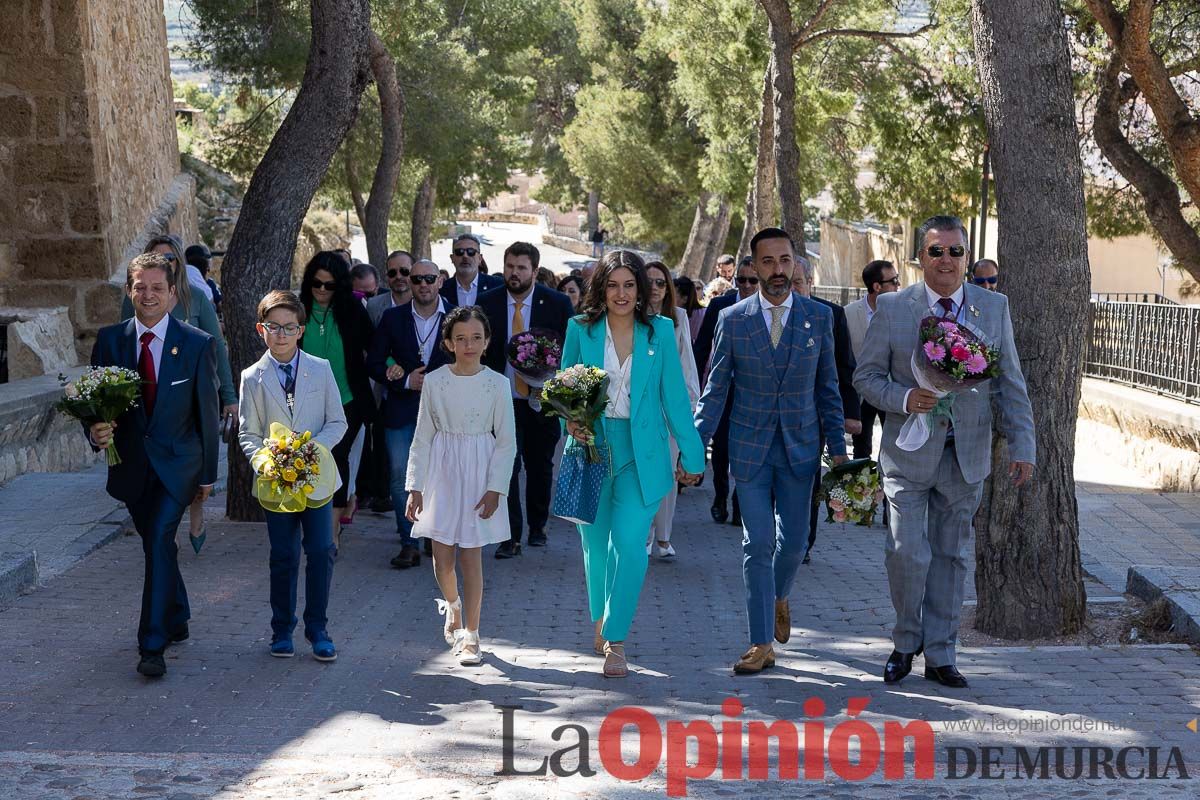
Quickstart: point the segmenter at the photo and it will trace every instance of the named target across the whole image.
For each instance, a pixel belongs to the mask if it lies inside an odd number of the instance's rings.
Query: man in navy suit
[[[479,271],[482,260],[481,244],[477,237],[469,233],[458,236],[452,244],[451,260],[455,266],[455,274],[441,286],[440,293],[452,307],[478,304],[479,297],[487,291],[503,286],[504,280],[498,276],[488,275]]]
[[[838,391],[832,320],[829,310],[790,290],[796,250],[787,231],[769,227],[756,234],[750,243],[760,292],[724,311],[719,318],[708,384],[695,415],[702,441],[711,438],[727,403],[734,404],[730,425],[730,467],[738,489],[743,519],[743,573],[746,589],[750,649],[735,663],[734,673],[751,674],[775,665],[775,654],[771,641],[788,642],[791,628],[788,597],[806,545],[810,496],[823,445],[837,464],[846,461],[841,400]]]
[[[477,303],[488,317],[492,335],[484,359],[485,366],[509,377],[512,390],[518,447],[508,498],[511,540],[500,544],[494,556],[503,560],[520,554],[523,521],[519,490],[519,473],[523,462],[526,472],[525,512],[528,518],[529,546],[546,545],[545,526],[548,520],[553,476],[553,456],[560,434],[560,422],[529,406],[530,387],[507,365],[507,343],[515,333],[536,328],[552,330],[564,341],[568,321],[575,314],[570,301],[565,294],[535,283],[540,257],[538,249],[532,244],[517,241],[507,248],[504,255],[504,286],[482,294]]]
[[[413,301],[384,310],[376,329],[365,361],[369,375],[387,390],[381,406],[390,472],[390,492],[402,545],[400,552],[391,562],[393,566],[403,569],[420,564],[420,551],[412,534],[412,523],[404,516],[407,500],[405,485],[408,456],[415,432],[422,388],[426,373],[447,363],[448,359],[440,344],[440,328],[446,313],[456,306],[439,295],[438,287],[442,281],[437,264],[423,258],[412,265],[409,278]]]
[[[136,257],[128,265],[126,287],[134,307],[134,318],[100,330],[89,362],[94,366],[117,366],[139,371],[143,384],[138,404],[111,424],[97,423],[88,430],[92,445],[102,448],[114,439],[123,462],[108,468],[107,493],[126,504],[143,545],[145,568],[138,641],[140,656],[137,671],[147,677],[161,677],[166,671],[163,655],[166,646],[188,639],[190,612],[186,589],[178,567],[176,533],[184,512],[193,501],[207,499],[217,478],[220,416],[214,339],[209,335],[168,315],[176,299],[175,271],[162,255],[150,253]]]
[[[712,300],[708,305],[694,348],[699,374],[706,380],[718,317],[724,309],[757,293],[759,280],[754,268],[752,257],[747,255],[742,258],[735,275],[735,288]],[[728,518],[732,525],[741,527],[742,522],[736,489],[732,495],[732,518],[728,513],[725,500],[729,495],[729,425],[732,403],[726,403],[725,411],[713,436],[711,446],[714,498],[710,513],[715,522],[724,523]]]

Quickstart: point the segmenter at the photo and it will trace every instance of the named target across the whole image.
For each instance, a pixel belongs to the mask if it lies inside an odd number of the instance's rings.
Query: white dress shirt
[[[605,320],[605,344],[604,369],[610,378],[607,391],[609,402],[604,413],[605,417],[616,419],[629,419],[631,414],[631,369],[634,356],[632,350],[623,364],[620,362],[610,328]]]
[[[478,287],[479,282],[478,273],[476,275],[469,287],[464,288],[455,276],[454,280],[456,289],[457,305],[460,306],[477,305]]]
[[[415,331],[423,363],[428,364],[433,355],[433,349],[438,343],[438,334],[437,330],[445,314],[445,308],[443,300],[439,296],[437,310],[428,318],[422,317],[414,304],[412,311]]]
[[[925,290],[930,309],[938,316],[943,316],[947,314],[939,302],[941,296],[929,288],[928,284],[925,284]],[[965,294],[963,286],[960,284],[954,293],[950,297],[953,303],[953,308],[950,314],[955,315],[960,311]]]
[[[169,323],[169,315],[165,314],[160,321],[151,328],[147,328],[135,315],[135,323],[137,340],[137,354],[140,361],[141,347],[141,337],[148,330],[152,332],[155,338],[150,342],[149,347],[154,365],[154,371],[156,382],[161,374],[161,365],[165,336]]]
[[[865,303],[867,324],[868,328],[876,312],[877,308],[873,306],[869,300]]]
[[[529,330],[532,326],[531,320],[533,291],[532,287],[528,293],[520,302],[525,330]],[[513,330],[513,321],[515,309],[518,301],[509,293],[507,293],[507,308],[508,334],[509,340],[515,334]],[[512,388],[511,394],[514,399],[526,399],[517,394],[515,380],[516,374],[512,367],[507,362],[506,355],[505,374],[509,381]],[[507,354],[507,339],[504,346]]]
[[[277,360],[268,351],[266,355],[274,367],[278,379],[281,387],[286,391],[288,380],[287,374],[283,368],[284,363]],[[297,349],[290,362],[286,362],[291,365],[292,379],[294,380],[298,378],[299,347]]]
[[[213,299],[213,293],[211,288],[207,283],[203,275],[198,268],[190,264],[186,265],[188,281],[192,287],[202,292],[211,302]]]
[[[773,316],[771,308],[783,307],[785,310],[781,316],[781,325],[786,328],[793,302],[793,295],[789,292],[784,302],[775,307],[764,297],[760,297],[762,309],[762,313],[768,332],[770,332],[772,326]]]

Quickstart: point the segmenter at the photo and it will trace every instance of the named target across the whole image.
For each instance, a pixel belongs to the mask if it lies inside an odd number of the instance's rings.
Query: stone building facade
[[[6,11],[0,27],[0,323],[8,324],[9,380],[55,371],[87,358],[96,329],[117,320],[125,266],[151,236],[169,230],[191,243],[197,236],[193,179],[180,171],[162,0],[2,0]]]

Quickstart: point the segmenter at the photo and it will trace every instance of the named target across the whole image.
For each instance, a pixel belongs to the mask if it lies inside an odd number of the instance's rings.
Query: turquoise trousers
[[[644,503],[634,458],[634,450],[629,419],[605,419],[604,424],[611,455],[612,473],[603,485],[596,518],[592,525],[578,525],[581,536],[590,613],[593,622],[604,619],[602,631],[604,639],[624,642],[634,615],[647,568],[646,536],[662,499],[657,497],[649,504]]]

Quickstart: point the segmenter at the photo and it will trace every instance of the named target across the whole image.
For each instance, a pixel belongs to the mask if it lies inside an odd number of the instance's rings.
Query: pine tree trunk
[[[996,188],[999,223],[998,249],[1015,332],[1036,423],[1037,465],[1033,481],[1015,490],[1007,475],[1009,457],[1002,438],[994,453],[987,508],[978,521],[976,555],[977,627],[988,634],[1009,638],[1050,636],[1079,630],[1087,612],[1080,561],[1078,512],[1073,471],[1076,422],[1088,310],[1090,273],[1087,256],[1082,175],[1075,124],[1070,56],[1061,8],[1057,0],[973,0],[971,21]]]
[[[696,206],[694,219],[687,244],[678,268],[679,274],[695,279],[699,278],[707,271],[711,271],[728,235],[730,220],[730,211],[728,202],[724,198],[709,192],[702,192]],[[718,204],[715,213],[710,208],[714,201]]]
[[[382,129],[381,152],[365,207],[363,224],[370,263],[383,270],[388,254],[388,227],[395,187],[400,172],[403,154],[403,139],[404,99],[397,77],[395,63],[376,34],[372,31],[369,36],[370,68],[379,94]]]
[[[368,0],[311,0],[312,33],[308,63],[296,99],[252,177],[222,265],[226,337],[235,376],[260,357],[264,346],[255,331],[255,310],[259,300],[268,290],[289,287],[292,258],[304,216],[317,188],[339,146],[354,121],[362,93],[370,78],[367,61],[367,38],[369,27]],[[252,473],[236,442],[229,447],[230,470],[226,510],[231,519],[244,520],[261,519],[261,509],[250,495]]]
[[[747,198],[745,220],[737,255],[738,260],[749,254],[749,246],[754,234],[763,227],[779,224],[778,202],[775,192],[774,110],[772,77],[774,72],[772,56],[764,73],[760,102],[760,116],[757,126],[755,170]]]
[[[435,177],[430,169],[420,185],[414,201],[412,216],[411,239],[411,251],[416,259],[423,258],[427,259],[431,257],[431,231],[436,200],[436,192]]]
[[[803,240],[803,199],[799,179],[800,157],[796,139],[795,104],[795,86],[793,24],[789,0],[760,0],[768,18],[768,29],[771,45],[773,72],[771,76],[774,120],[773,141],[774,145],[775,175],[783,227],[798,244]]]
[[[593,189],[588,191],[587,202],[587,232],[589,235],[600,228],[600,217],[599,210],[600,196],[598,190]]]

